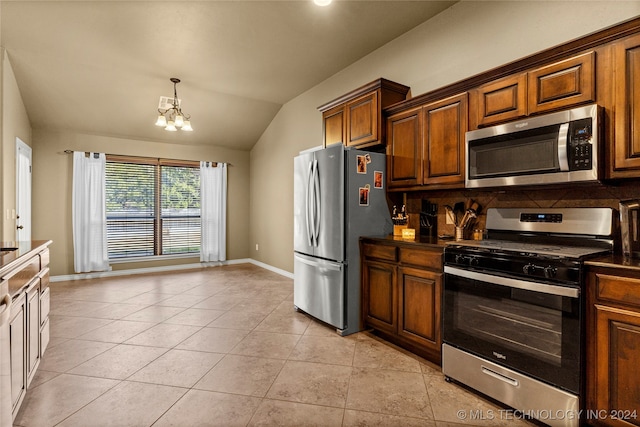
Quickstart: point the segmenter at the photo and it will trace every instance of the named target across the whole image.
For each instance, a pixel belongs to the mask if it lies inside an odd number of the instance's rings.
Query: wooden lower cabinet
[[[27,300],[27,335],[28,339],[26,349],[27,386],[29,386],[40,362],[41,353],[40,348],[40,280],[39,277],[34,280],[32,284],[26,292]]]
[[[12,414],[14,419],[25,396],[27,387],[26,364],[26,333],[27,323],[26,318],[27,308],[26,295],[23,294],[16,298],[12,302],[11,314],[9,324],[10,360]]]
[[[0,273],[0,279],[3,283],[7,282],[9,293],[12,297],[11,312],[9,320],[9,342],[12,415],[14,420],[26,395],[32,386],[31,383],[36,373],[49,340],[49,313],[50,309],[49,270],[49,251],[47,247],[50,242],[40,241],[35,241],[33,248],[41,252],[30,255],[28,251],[23,259],[19,258],[17,264],[11,264]]]
[[[442,273],[421,269],[405,267],[398,267],[398,300],[402,302],[402,306],[398,312],[398,335],[420,346],[437,351],[441,341],[440,334],[440,304],[442,283]]]
[[[373,261],[364,261],[362,273],[363,281],[367,286],[363,288],[363,301],[365,317],[365,322],[376,329],[394,333],[396,329],[397,306],[396,277],[396,266],[392,263]]]
[[[628,273],[614,269],[591,269],[588,276],[587,357],[587,422],[592,425],[630,427],[640,425],[640,273]]]
[[[411,244],[382,239],[373,240],[364,237],[361,241],[362,285],[362,306],[364,326],[375,330],[380,336],[437,364],[441,363],[441,324],[440,320],[442,281],[442,248],[434,246]]]

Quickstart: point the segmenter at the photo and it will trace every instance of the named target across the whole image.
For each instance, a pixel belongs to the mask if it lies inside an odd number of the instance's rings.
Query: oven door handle
[[[482,373],[483,373],[501,381],[505,382],[515,387],[519,387],[519,383],[518,380],[509,377],[505,375],[490,369],[482,365],[481,368]]]
[[[476,280],[498,285],[526,290],[560,296],[574,298],[578,298],[580,294],[580,290],[578,288],[553,285],[543,283],[539,283],[516,279],[493,275],[467,270],[460,269],[455,267],[445,266],[444,269],[445,274],[450,274],[456,276],[464,277],[472,280]]]

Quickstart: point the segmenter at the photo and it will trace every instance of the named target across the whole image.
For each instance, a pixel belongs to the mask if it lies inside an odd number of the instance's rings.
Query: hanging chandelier
[[[170,80],[174,85],[174,95],[173,99],[169,98],[161,97],[160,106],[157,110],[159,114],[155,125],[164,127],[165,130],[170,131],[176,131],[180,129],[184,131],[191,131],[193,130],[190,123],[190,115],[184,114],[181,109],[181,101],[178,99],[176,86],[181,80],[177,78],[170,78]],[[169,107],[164,109],[160,107],[165,106],[167,103]],[[167,101],[163,103],[163,98]]]

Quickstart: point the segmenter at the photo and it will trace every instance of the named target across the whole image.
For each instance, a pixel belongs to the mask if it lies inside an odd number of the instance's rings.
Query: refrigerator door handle
[[[319,170],[318,165],[318,161],[314,159],[314,198],[315,202],[314,204],[315,208],[314,219],[314,236],[316,247],[319,242],[319,234],[321,210],[320,183]]]
[[[305,214],[306,226],[307,230],[307,234],[309,246],[313,246],[313,240],[312,227],[310,223],[311,209],[311,196],[312,198],[311,189],[311,184],[313,177],[313,161],[310,161],[309,164],[306,189]]]
[[[337,271],[341,271],[343,268],[343,264],[341,263],[332,262],[324,260],[313,260],[306,257],[299,256],[298,254],[294,254],[295,258],[300,262],[313,267],[317,267]]]

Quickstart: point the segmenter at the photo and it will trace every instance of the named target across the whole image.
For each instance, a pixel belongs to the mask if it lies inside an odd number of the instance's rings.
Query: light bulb
[[[166,119],[164,115],[160,114],[157,119],[157,120],[155,124],[157,126],[163,126],[163,127],[167,125]]]
[[[175,121],[169,120],[166,127],[165,128],[166,131],[177,131],[177,129],[174,122]]]
[[[319,6],[327,6],[333,1],[331,0],[314,0],[314,3]]]
[[[190,124],[190,121],[188,120],[184,120],[184,122],[182,126],[181,130],[186,131],[193,131],[193,129]]]
[[[182,115],[178,114],[175,118],[175,126],[178,127],[182,127],[184,123],[184,119]]]

